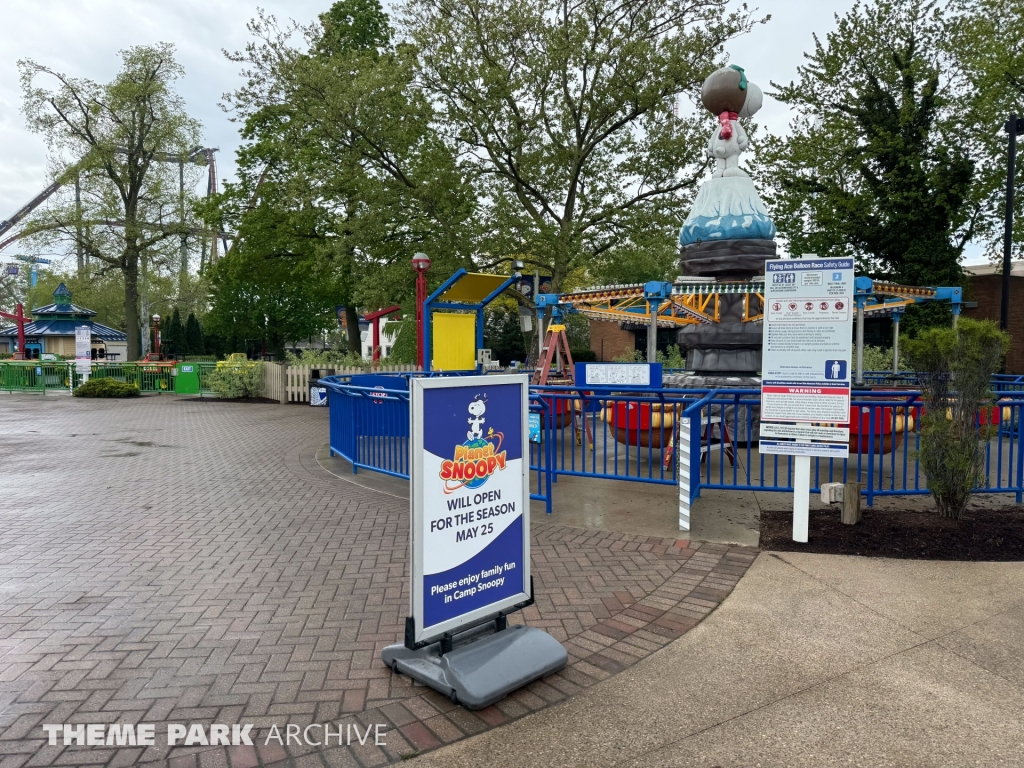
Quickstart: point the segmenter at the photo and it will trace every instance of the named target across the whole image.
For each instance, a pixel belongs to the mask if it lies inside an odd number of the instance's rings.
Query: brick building
[[[977,306],[962,310],[963,316],[978,319],[990,320],[998,323],[1000,318],[1002,282],[1002,265],[965,266],[965,272],[970,276],[965,298],[968,302],[976,302]],[[1006,372],[1018,374],[1024,373],[1024,261],[1012,262],[1008,325],[1007,329],[1011,336],[1011,343],[1006,362]]]
[[[609,362],[629,351],[636,350],[636,340],[635,333],[631,330],[625,330],[621,328],[619,323],[590,319],[590,346],[596,355],[599,362]]]
[[[647,326],[639,323],[621,323],[590,319],[590,345],[599,362],[611,362],[628,352],[639,352],[646,357],[647,345]],[[663,353],[667,353],[669,347],[678,343],[678,330],[674,328],[658,328],[657,349]]]

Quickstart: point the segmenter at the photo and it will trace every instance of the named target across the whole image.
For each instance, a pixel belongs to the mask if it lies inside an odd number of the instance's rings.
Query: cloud
[[[72,75],[106,83],[115,75],[121,62],[117,51],[131,46],[166,41],[175,44],[187,76],[177,84],[191,114],[203,123],[206,146],[219,147],[218,170],[221,179],[234,175],[234,153],[239,144],[238,129],[217,106],[222,94],[239,86],[238,66],[225,58],[221,49],[236,50],[243,48],[248,38],[246,22],[256,14],[256,5],[250,0],[178,0],[163,4],[134,0],[50,0],[43,2],[7,3],[0,32],[0,181],[0,218],[7,218],[48,185],[45,147],[41,137],[27,131],[21,111],[21,94],[16,62],[27,57]],[[329,0],[265,0],[261,6],[281,19],[294,18],[306,24],[329,6]]]
[[[256,13],[256,4],[250,0],[178,0],[163,4],[134,0],[50,0],[43,2],[6,3],[0,39],[0,218],[11,215],[47,185],[46,156],[42,138],[27,131],[20,111],[21,99],[16,60],[31,57],[60,71],[102,82],[112,79],[119,65],[118,50],[129,46],[165,41],[174,43],[187,76],[178,84],[191,114],[203,122],[206,146],[219,147],[218,170],[221,179],[233,177],[235,151],[238,146],[238,127],[217,107],[222,95],[241,84],[237,66],[224,57],[221,49],[238,50],[249,40],[245,25]],[[814,31],[821,35],[834,27],[833,13],[845,13],[854,1],[810,2],[804,0],[773,0],[760,9],[760,14],[771,13],[773,20],[727,46],[732,62],[745,67],[751,79],[770,91],[770,81],[787,82],[794,79],[804,51],[811,48]],[[283,21],[290,17],[306,24],[329,7],[330,0],[264,0],[260,5]],[[791,115],[789,108],[768,98],[757,120],[774,133],[784,133]]]

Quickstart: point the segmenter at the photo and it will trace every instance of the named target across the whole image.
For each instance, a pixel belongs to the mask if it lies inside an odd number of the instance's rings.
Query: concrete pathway
[[[792,553],[762,554],[723,605],[700,625],[658,653],[560,705],[501,728],[417,758],[411,765],[453,768],[486,765],[499,756],[502,766],[559,766],[728,767],[913,766],[1022,765],[1024,751],[1024,564],[900,561]]]

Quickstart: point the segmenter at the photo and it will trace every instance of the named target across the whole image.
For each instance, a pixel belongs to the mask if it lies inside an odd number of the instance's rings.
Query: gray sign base
[[[567,652],[555,638],[540,629],[516,625],[512,625],[500,631],[471,640],[442,655],[439,642],[412,651],[403,644],[389,645],[382,651],[381,660],[395,672],[406,675],[436,690],[470,710],[482,709],[500,700],[516,689],[564,668],[567,663]],[[457,643],[466,638],[456,638]]]

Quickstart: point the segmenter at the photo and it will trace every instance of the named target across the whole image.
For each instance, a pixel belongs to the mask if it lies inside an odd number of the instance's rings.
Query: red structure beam
[[[16,305],[16,314],[13,314],[0,311],[0,317],[16,322],[18,329],[18,351],[13,359],[25,359],[25,347],[26,343],[25,338],[25,325],[26,317],[24,313],[23,305],[20,303]]]
[[[365,319],[371,322],[372,326],[372,338],[373,342],[372,353],[372,361],[377,362],[380,357],[380,337],[379,333],[380,329],[379,323],[381,318],[398,311],[402,308],[398,305],[393,306],[364,315]]]

